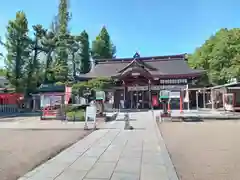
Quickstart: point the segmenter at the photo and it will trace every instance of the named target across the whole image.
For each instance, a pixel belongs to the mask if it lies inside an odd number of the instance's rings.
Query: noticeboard
[[[87,106],[86,111],[85,120],[86,124],[88,122],[94,122],[95,124],[96,118],[96,106]]]
[[[48,107],[48,106],[52,106],[61,105],[62,99],[63,96],[58,94],[54,94],[54,93],[52,94],[42,94],[40,97],[40,101],[41,99],[40,104],[41,108]]]
[[[170,91],[166,90],[163,90],[159,92],[159,99],[165,99],[169,98]]]
[[[103,91],[96,91],[96,100],[105,100],[105,92]]]
[[[178,91],[174,91],[176,92],[170,92],[170,98],[180,98],[180,92]]]

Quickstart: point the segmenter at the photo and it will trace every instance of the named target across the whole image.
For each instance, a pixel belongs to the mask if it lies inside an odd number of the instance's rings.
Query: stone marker
[[[134,128],[130,125],[129,118],[129,114],[127,113],[125,113],[124,117],[125,125],[124,129],[127,130],[133,130]]]

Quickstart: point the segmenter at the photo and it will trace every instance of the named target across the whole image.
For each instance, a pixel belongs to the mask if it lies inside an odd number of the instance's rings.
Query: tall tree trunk
[[[76,75],[76,66],[75,57],[75,53],[73,51],[72,56],[73,70],[73,76],[75,79]]]
[[[21,57],[20,53],[21,51],[19,47],[17,47],[16,57],[15,72],[16,80],[15,84],[16,92],[20,92],[19,86],[20,88],[19,83],[20,75],[20,71],[21,67],[20,69],[21,64],[20,60],[21,62]]]
[[[47,82],[48,80],[48,75],[51,63],[52,63],[52,59],[51,54],[52,54],[52,50],[50,50],[47,54],[47,58],[45,71],[44,78],[44,82]]]
[[[34,50],[34,55],[32,59],[31,59],[29,63],[29,67],[27,81],[27,95],[28,97],[28,93],[33,89],[30,88],[32,88],[31,84],[33,80],[32,78],[35,70],[35,68],[37,64],[37,60],[38,50],[37,46],[38,42],[37,38],[35,41]]]

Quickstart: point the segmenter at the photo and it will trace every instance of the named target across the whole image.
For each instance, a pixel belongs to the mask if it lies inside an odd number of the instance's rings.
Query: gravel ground
[[[159,125],[162,134],[177,172],[180,180],[239,180],[240,178],[240,130],[240,121],[207,121],[199,123],[166,122]]]
[[[0,129],[0,180],[15,180],[23,175],[38,165],[45,161],[50,157],[55,155],[65,148],[74,143],[85,136],[90,133],[90,131],[78,130],[18,130]]]

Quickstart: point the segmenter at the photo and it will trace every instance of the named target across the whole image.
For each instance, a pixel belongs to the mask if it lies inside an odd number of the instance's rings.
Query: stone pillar
[[[189,92],[188,85],[187,83],[185,91],[185,95],[184,102],[187,103],[187,110],[190,111],[190,103]]]

